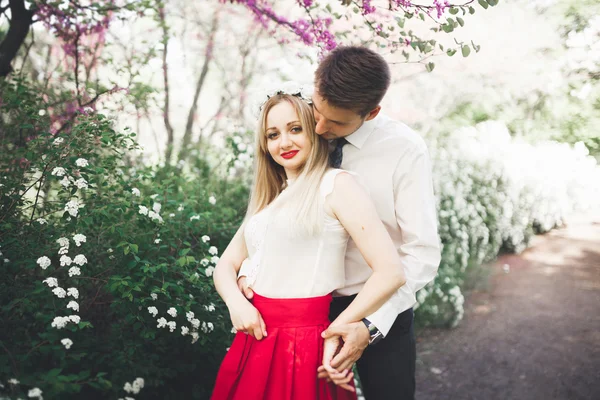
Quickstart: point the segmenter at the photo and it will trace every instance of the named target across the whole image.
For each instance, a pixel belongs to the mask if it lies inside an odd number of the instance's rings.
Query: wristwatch
[[[372,345],[378,343],[382,338],[383,340],[383,335],[376,326],[367,319],[363,317],[362,321],[366,326],[369,331],[370,336],[369,345]]]

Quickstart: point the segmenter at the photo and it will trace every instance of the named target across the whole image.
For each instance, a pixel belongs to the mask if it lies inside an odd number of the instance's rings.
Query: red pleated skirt
[[[255,294],[252,302],[261,314],[265,322],[268,336],[259,341],[248,335],[238,332],[221,365],[211,399],[218,400],[357,400],[356,394],[340,388],[317,377],[317,368],[322,364],[323,348],[323,340],[320,335],[329,325],[328,317],[331,295],[300,299],[278,299],[268,298]]]

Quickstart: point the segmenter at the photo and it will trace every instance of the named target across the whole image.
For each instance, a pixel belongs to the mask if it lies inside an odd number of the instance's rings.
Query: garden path
[[[467,400],[473,399],[498,400],[600,399],[600,216],[589,215],[572,220],[567,227],[534,238],[532,246],[521,255],[503,255],[494,265],[487,289],[474,291],[466,299],[464,320],[454,329],[427,329],[418,333],[417,400],[436,400],[440,399]]]

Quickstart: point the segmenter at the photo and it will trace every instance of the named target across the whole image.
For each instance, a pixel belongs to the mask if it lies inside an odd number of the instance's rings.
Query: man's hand
[[[341,349],[330,362],[330,366],[339,373],[345,370],[351,370],[352,365],[359,359],[369,343],[370,335],[368,329],[362,321],[353,323],[336,326],[331,326],[322,333],[322,337],[326,339],[337,336],[341,337],[344,343]]]
[[[238,287],[240,290],[244,295],[249,300],[253,298],[254,293],[252,289],[248,287],[247,282],[246,276],[240,276],[237,281]]]
[[[343,389],[354,392],[355,388],[350,383],[354,376],[352,371],[346,370],[339,372],[332,368],[330,364],[335,355],[340,349],[341,345],[339,336],[332,336],[324,340],[323,359],[323,365],[319,367],[318,372],[319,378],[325,378]]]

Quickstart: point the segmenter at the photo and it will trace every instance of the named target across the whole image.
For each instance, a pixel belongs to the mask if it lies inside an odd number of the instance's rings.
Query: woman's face
[[[282,101],[271,108],[268,113],[266,121],[266,132],[267,148],[274,161],[284,168],[288,179],[293,179],[297,177],[301,169],[307,161],[312,148],[312,144],[301,124],[300,119],[292,105],[286,101]]]

